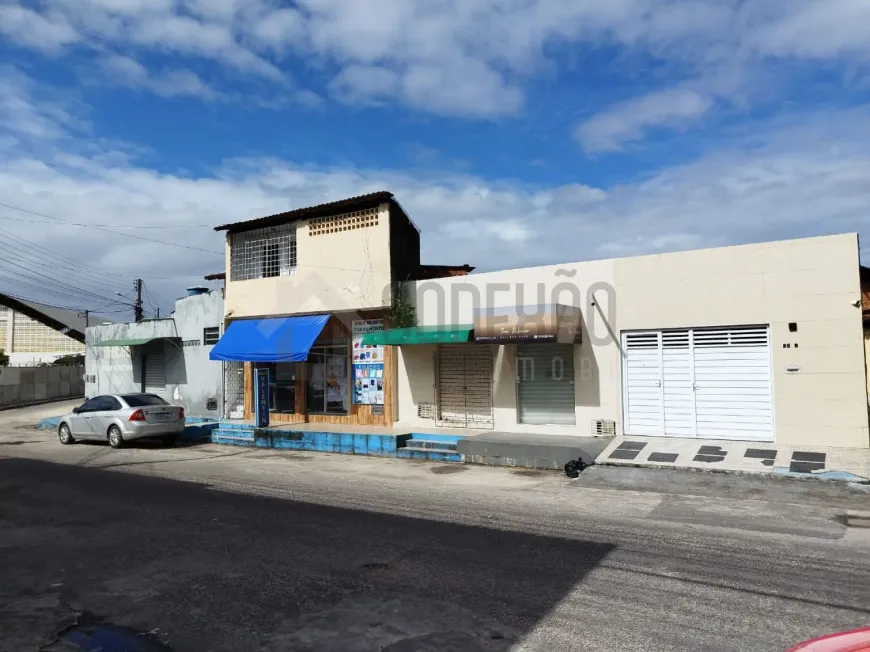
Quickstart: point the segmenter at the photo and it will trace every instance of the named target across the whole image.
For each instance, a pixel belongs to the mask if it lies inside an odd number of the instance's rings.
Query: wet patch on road
[[[457,465],[449,465],[433,467],[430,472],[434,474],[446,475],[464,472],[468,470],[468,467],[461,465],[455,464]]]
[[[156,630],[151,632],[141,632],[131,628],[114,625],[86,612],[80,615],[74,624],[63,630],[56,636],[56,641],[49,646],[41,649],[47,652],[173,652],[173,649],[159,639]]]

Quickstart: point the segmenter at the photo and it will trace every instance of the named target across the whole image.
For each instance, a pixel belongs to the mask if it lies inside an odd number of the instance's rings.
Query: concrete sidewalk
[[[602,465],[676,468],[743,473],[784,475],[793,477],[838,480],[865,484],[870,483],[870,448],[847,448],[798,447],[756,442],[745,442],[725,440],[701,440],[689,438],[675,438],[630,436],[615,438],[597,458],[595,463]]]

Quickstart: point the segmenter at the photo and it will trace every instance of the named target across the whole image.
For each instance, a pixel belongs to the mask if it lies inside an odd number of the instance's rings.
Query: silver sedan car
[[[121,448],[125,442],[140,439],[159,439],[170,446],[183,431],[185,426],[184,409],[170,404],[161,397],[155,394],[135,393],[97,396],[88,400],[82,405],[60,419],[58,426],[58,435],[61,443],[66,445],[74,443],[78,440],[91,440],[108,441],[113,448]]]

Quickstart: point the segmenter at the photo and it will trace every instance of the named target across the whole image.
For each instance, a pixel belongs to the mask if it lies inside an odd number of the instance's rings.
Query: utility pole
[[[134,282],[134,286],[136,294],[136,297],[134,305],[134,314],[135,322],[141,322],[143,319],[142,294],[142,279],[136,279]]]

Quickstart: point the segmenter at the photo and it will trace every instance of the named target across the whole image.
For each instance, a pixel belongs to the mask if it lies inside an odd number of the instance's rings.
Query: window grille
[[[239,281],[290,275],[294,273],[297,262],[296,247],[296,232],[295,224],[269,227],[231,235],[231,281]]]
[[[220,327],[208,327],[203,329],[203,344],[206,346],[216,345],[220,338]]]
[[[224,362],[224,418],[235,419],[239,419],[244,418],[244,363],[238,362]]]

